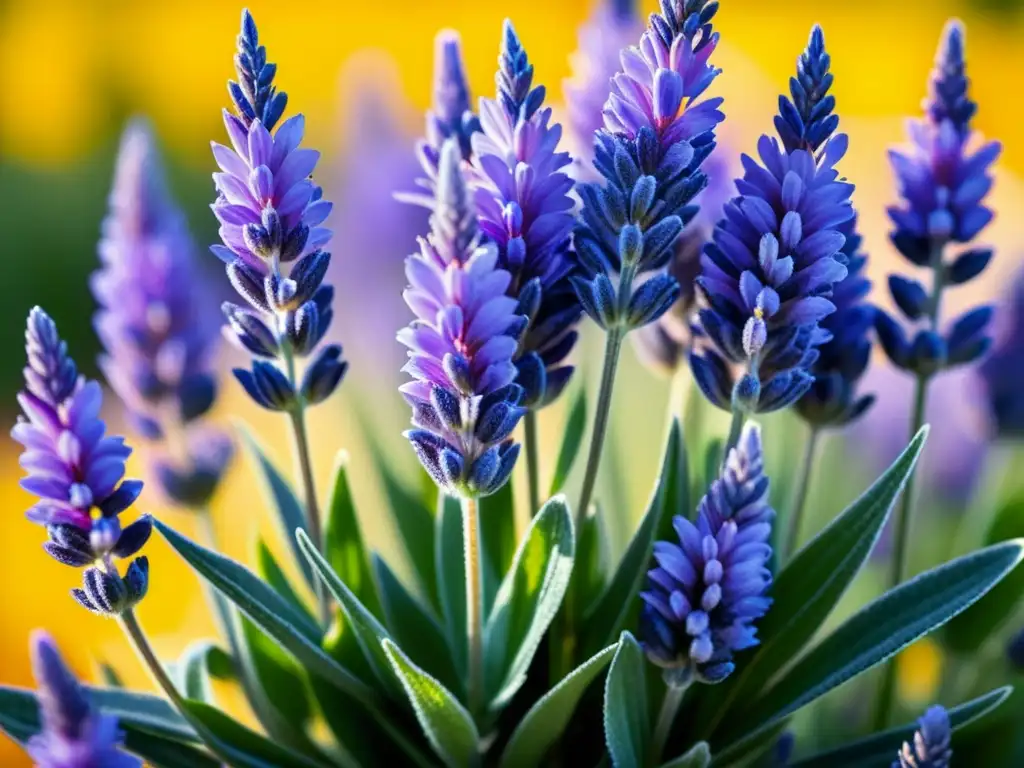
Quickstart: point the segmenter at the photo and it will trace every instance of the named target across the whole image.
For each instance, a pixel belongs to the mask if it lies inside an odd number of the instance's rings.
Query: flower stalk
[[[477,498],[467,497],[462,500],[463,532],[465,551],[466,603],[468,654],[468,691],[469,711],[478,717],[483,710],[483,619],[482,580],[479,535],[479,504]]]

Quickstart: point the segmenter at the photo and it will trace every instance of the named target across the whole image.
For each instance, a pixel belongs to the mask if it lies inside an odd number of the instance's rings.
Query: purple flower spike
[[[399,200],[431,209],[434,205],[441,148],[447,139],[456,138],[464,160],[469,160],[472,155],[472,135],[481,130],[480,121],[472,111],[470,91],[465,72],[460,37],[453,30],[442,30],[436,35],[433,77],[433,102],[426,115],[425,138],[417,142],[417,156],[425,177],[417,181],[425,192],[402,192],[395,195]]]
[[[30,641],[33,671],[36,680],[42,730],[28,741],[25,750],[39,768],[142,768],[142,760],[121,751],[125,734],[119,729],[116,717],[98,712],[91,705],[84,690],[63,661],[52,638],[44,631],[33,631]]]
[[[597,133],[594,164],[603,181],[579,187],[583,205],[573,242],[582,274],[569,278],[585,312],[604,329],[628,332],[657,320],[673,305],[681,291],[677,280],[663,270],[671,260],[684,225],[697,213],[697,207],[690,204],[708,180],[699,167],[714,149],[714,130],[723,117],[720,97],[698,101],[719,72],[708,63],[719,39],[710,26],[719,4],[705,0],[662,0],[661,14],[653,14],[638,46],[621,52],[622,70],[612,80],[611,93],[604,110],[604,128]]]
[[[244,10],[236,64],[240,80],[229,87],[238,114],[223,113],[232,148],[213,143],[213,154],[222,172],[213,174],[218,196],[212,207],[219,222],[223,245],[212,246],[213,252],[227,264],[228,277],[249,307],[226,303],[222,309],[228,320],[226,336],[246,353],[282,363],[256,361],[251,370],[235,369],[236,377],[254,401],[268,410],[291,411],[324,399],[339,383],[348,365],[340,360],[340,348],[317,349],[332,321],[333,288],[323,283],[331,256],[320,248],[331,239],[331,231],[322,225],[332,208],[322,197],[322,191],[310,178],[320,157],[317,151],[299,147],[304,133],[304,116],[295,114],[271,133],[284,108],[286,96],[271,85],[277,67],[266,62],[266,50],[259,44],[255,24],[249,12]],[[315,355],[310,371],[317,370],[316,381],[296,382],[290,359]],[[281,266],[295,262],[286,275]]]
[[[765,615],[772,602],[766,594],[771,584],[771,573],[767,566],[772,550],[769,543],[774,512],[768,502],[769,481],[764,472],[760,428],[748,422],[737,445],[730,453],[721,473],[699,505],[695,524],[680,514],[672,520],[679,541],[654,543],[655,567],[648,572],[648,588],[640,595],[643,601],[640,629],[642,644],[651,661],[685,680],[692,676],[702,683],[719,683],[734,671],[734,653],[758,645],[754,622]]]
[[[532,87],[533,69],[511,23],[506,20],[499,63],[497,98],[480,100],[482,130],[472,136],[474,197],[481,232],[497,245],[498,265],[512,276],[506,293],[518,301],[517,313],[529,319],[517,351],[518,384],[524,389],[524,404],[537,408],[551,403],[566,386],[573,369],[563,363],[579,336],[574,328],[582,313],[568,277],[575,268],[569,253],[573,223],[572,179],[563,171],[572,162],[567,152],[557,152],[562,126],[551,123],[551,108],[543,107],[544,87]]]
[[[918,721],[919,727],[913,738],[913,743],[904,743],[898,754],[898,759],[892,763],[892,768],[949,768],[953,753],[950,744],[951,726],[948,714],[943,707],[937,705],[928,709]]]
[[[100,307],[94,322],[106,352],[98,361],[110,385],[126,405],[141,435],[154,440],[165,440],[177,433],[187,439],[187,433],[214,403],[216,384],[211,370],[219,323],[215,311],[210,311],[210,295],[195,263],[194,248],[183,216],[170,199],[151,132],[146,124],[137,121],[127,128],[122,141],[108,215],[98,249],[103,267],[92,276],[91,287]],[[173,466],[180,477],[201,474],[213,482],[205,482],[211,496],[232,454],[227,450],[216,465],[199,466],[199,457],[188,451],[161,457],[159,463]],[[210,497],[183,499],[172,487],[160,482],[166,495],[174,502],[203,505]],[[225,435],[215,439],[231,448]]]
[[[603,109],[609,94],[611,80],[620,70],[620,51],[638,39],[643,31],[643,24],[635,7],[635,0],[602,0],[594,10],[591,16],[579,29],[577,50],[570,59],[574,76],[562,84],[568,115],[567,126],[572,136],[576,162],[576,177],[591,182],[598,177],[593,165],[594,136],[604,125]]]
[[[40,499],[27,513],[28,520],[46,526],[49,538],[43,548],[59,562],[74,567],[85,567],[85,589],[72,592],[79,602],[99,613],[117,614],[143,599],[148,583],[148,560],[143,556],[132,562],[123,581],[112,560],[133,557],[148,540],[152,525],[147,515],[122,529],[119,515],[133,504],[143,488],[141,481],[124,479],[126,459],[132,451],[121,437],[106,436],[104,423],[99,416],[103,395],[98,383],[79,377],[51,318],[38,306],[29,313],[26,341],[29,364],[25,371],[26,389],[17,396],[23,412],[12,431],[12,437],[26,448],[19,461],[28,474],[20,486]]]
[[[935,289],[929,293],[918,280],[892,274],[889,285],[894,302],[906,320],[921,324],[912,340],[896,318],[879,310],[874,325],[886,353],[895,366],[925,379],[946,368],[976,362],[992,344],[987,328],[992,314],[990,307],[980,307],[960,317],[943,333],[939,326],[938,309],[943,288],[964,283],[980,274],[993,256],[990,248],[968,248],[951,261],[946,259],[949,246],[970,243],[992,221],[993,213],[983,202],[992,186],[991,167],[1002,151],[999,142],[981,143],[969,125],[977,107],[968,97],[964,53],[964,28],[960,21],[952,20],[945,27],[929,85],[929,97],[924,102],[925,118],[909,122],[910,148],[889,152],[903,203],[887,210],[895,228],[890,236],[897,249],[910,263],[936,271]]]
[[[839,180],[835,166],[845,153],[848,141],[844,134],[825,135],[820,127],[837,125],[812,109],[817,121],[797,131],[793,124],[803,122],[796,107],[783,97],[779,139],[762,136],[757,145],[760,162],[743,155],[744,177],[736,182],[739,196],[729,203],[702,258],[702,273],[697,283],[707,305],[699,314],[701,341],[689,358],[695,379],[710,402],[728,411],[738,407],[748,412],[769,412],[792,405],[808,391],[814,380],[813,367],[820,355],[818,347],[832,337],[820,323],[836,309],[830,298],[836,284],[848,276],[843,229],[854,215],[850,200],[854,185]],[[802,97],[811,69],[804,59],[827,56],[813,49],[823,38],[817,29],[798,66],[802,80],[794,81],[794,99],[807,107]],[[831,81],[825,66],[813,68],[824,84]],[[811,86],[811,92],[824,97],[824,85]],[[735,368],[744,369],[737,380]]]
[[[510,437],[525,410],[519,406],[523,390],[514,382],[517,370],[512,360],[525,319],[515,314],[517,301],[505,295],[512,276],[498,267],[498,253],[494,244],[482,242],[467,184],[461,169],[461,151],[453,138],[443,144],[430,235],[420,241],[420,250],[407,259],[406,273],[410,284],[404,297],[417,318],[397,336],[409,350],[409,361],[403,369],[415,379],[400,388],[413,410],[413,429],[406,433],[424,467],[441,488],[454,495],[479,496],[495,493],[508,479],[520,450]]]
[[[993,352],[978,367],[984,384],[987,404],[994,433],[1000,438],[1019,439],[1024,436],[1024,391],[1021,386],[1024,376],[1024,271],[1018,271],[1009,295],[1000,309],[1000,316],[1004,321],[1000,340]]]

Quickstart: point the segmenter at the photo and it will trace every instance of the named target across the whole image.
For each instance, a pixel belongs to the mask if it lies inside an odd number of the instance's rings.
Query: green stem
[[[188,708],[186,700],[179,692],[156,656],[132,609],[128,609],[119,616],[119,622],[138,655],[150,672],[151,676],[177,710],[193,727],[200,738],[213,754],[230,765],[232,759],[222,751],[218,740]]]
[[[575,530],[581,530],[595,487],[610,415],[615,376],[622,343],[626,330],[617,326],[608,330],[606,340],[602,373],[598,396],[594,423],[586,468],[579,503],[574,511],[575,517]]]
[[[799,473],[790,509],[787,534],[782,550],[779,555],[780,563],[784,562],[793,556],[798,547],[803,514],[809,490],[813,467],[817,453],[820,431],[817,427],[812,426],[808,437],[805,443],[804,455],[799,469]]]
[[[663,762],[662,756],[683,698],[688,686],[668,683],[652,739],[650,757],[651,765],[657,766]]]
[[[531,518],[538,513],[540,507],[539,446],[538,433],[538,425],[536,413],[531,407],[524,416],[524,438],[528,480],[528,494]]]
[[[738,443],[746,417],[745,412],[740,408],[734,405],[731,418],[730,427],[726,442],[722,454],[721,461],[723,467],[728,459],[730,452]]]
[[[464,498],[462,503],[463,531],[465,550],[466,606],[469,667],[468,695],[470,712],[475,716],[481,712],[483,693],[483,653],[482,588],[480,562],[479,521],[479,510],[477,498]]]
[[[321,520],[304,415],[304,407],[300,404],[291,414],[295,452],[296,465],[302,480],[304,490],[303,494],[306,510],[306,526],[308,535],[318,551],[323,552]],[[320,580],[316,580],[314,586],[321,621],[326,626],[331,618],[330,602]]]

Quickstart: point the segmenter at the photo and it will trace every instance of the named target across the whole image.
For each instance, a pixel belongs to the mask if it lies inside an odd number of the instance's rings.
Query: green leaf
[[[338,577],[302,530],[296,532],[300,550],[309,561],[314,571],[323,582],[340,606],[371,669],[380,682],[389,689],[394,690],[394,680],[391,670],[391,666],[380,644],[381,640],[390,638],[388,631],[358,599]]]
[[[698,721],[698,733],[712,732],[717,724],[728,719],[727,715],[737,702],[746,702],[763,690],[772,677],[785,665],[799,654],[819,629],[867,560],[922,451],[928,431],[924,427],[892,465],[866,492],[798,553],[779,574],[771,590],[773,605],[758,627],[760,643],[755,652],[747,657],[733,677],[708,692],[702,699],[701,717]],[[704,721],[711,712],[717,719],[708,724]]]
[[[913,740],[913,736],[918,727],[917,723],[913,722],[863,739],[798,761],[793,764],[793,768],[856,768],[869,765],[887,765],[902,744]],[[1012,687],[1006,686],[992,691],[980,697],[949,710],[950,726],[955,731],[983,717],[1003,703],[1011,695]]]
[[[437,580],[434,563],[434,530],[433,507],[425,504],[422,497],[409,491],[392,469],[393,462],[373,438],[371,431],[369,442],[375,466],[379,469],[390,512],[409,560],[418,579],[418,585],[432,607],[437,608],[439,604],[436,588]],[[425,477],[426,473],[419,468],[419,478]],[[434,486],[433,480],[429,486]]]
[[[214,703],[211,680],[210,659],[215,652],[223,653],[213,642],[206,640],[198,640],[189,645],[182,654],[176,666],[181,678],[179,685],[179,689],[184,691],[185,697],[209,703]]]
[[[512,482],[507,482],[495,494],[479,499],[479,517],[482,576],[483,614],[487,615],[490,611],[503,578],[511,563],[516,551],[515,516]]]
[[[189,724],[163,699],[153,696],[129,692],[119,689],[85,688],[93,706],[107,714],[116,716],[125,735],[125,747],[157,768],[215,768],[220,764],[198,747],[186,742],[198,743],[198,737]],[[41,730],[38,702],[34,691],[0,686],[0,728],[22,745]]]
[[[983,549],[940,566],[896,587],[858,612],[802,658],[776,683],[731,721],[742,727],[726,730],[725,741],[730,744],[729,736],[743,735],[745,740],[761,732],[847,680],[888,659],[904,647],[941,625],[976,601],[1018,564],[1024,552],[1024,539]]]
[[[330,763],[303,755],[286,748],[247,728],[215,708],[201,702],[186,701],[185,706],[191,715],[197,719],[218,740],[218,746],[231,760],[231,765],[246,768],[326,768]]]
[[[263,537],[259,536],[256,542],[256,573],[282,597],[306,617],[311,624],[316,624],[316,620],[307,605],[294,589]]]
[[[663,764],[660,768],[708,768],[711,764],[711,753],[708,743],[701,741],[696,744],[684,754],[670,761]]]
[[[319,675],[360,700],[372,701],[376,695],[365,684],[331,658],[320,646],[320,629],[266,584],[237,562],[201,547],[175,531],[160,520],[155,520],[154,525],[175,550],[205,579],[257,625],[300,661],[310,674]]]
[[[565,731],[578,703],[588,687],[608,665],[619,646],[613,644],[586,661],[564,678],[533,705],[518,725],[503,753],[501,760],[501,768],[524,768],[541,765],[548,750],[555,744]]]
[[[236,425],[244,450],[249,457],[259,480],[259,484],[268,504],[277,512],[276,519],[280,533],[291,546],[294,558],[308,584],[312,588],[314,584],[312,573],[296,548],[293,532],[300,528],[305,530],[306,520],[304,507],[283,475],[268,457],[252,432],[243,422],[237,420]]]
[[[758,760],[772,749],[789,726],[789,720],[783,720],[769,727],[752,737],[732,744],[724,745],[724,748],[714,754],[714,768],[750,768],[758,765]]]
[[[341,450],[335,459],[334,481],[324,528],[324,554],[334,571],[368,609],[377,616],[383,615],[371,574],[369,562],[348,479],[348,468],[349,458],[347,452]]]
[[[563,490],[566,481],[578,454],[586,424],[586,388],[581,386],[576,389],[569,407],[569,414],[564,429],[563,437],[559,450],[549,492],[549,497],[553,497]]]
[[[436,568],[438,579],[438,589],[449,647],[452,651],[453,661],[462,679],[467,673],[468,658],[464,540],[462,525],[462,512],[459,500],[442,494],[438,504],[436,544]]]
[[[99,674],[106,687],[117,688],[124,688],[124,684],[117,670],[107,662],[102,661],[98,663]]]
[[[1024,569],[1020,569],[1005,579],[980,600],[950,622],[944,629],[943,638],[948,647],[959,653],[970,653],[976,650],[996,634],[1005,621],[1014,614],[1024,594]],[[986,533],[985,544],[989,545],[1009,539],[1024,536],[1024,494],[1019,494],[1006,500],[993,519]]]
[[[574,553],[573,520],[563,496],[548,501],[534,517],[519,549],[496,597],[485,627],[485,678],[492,709],[497,709],[504,705],[525,681],[527,671],[540,641],[558,610],[571,576]]]
[[[419,666],[432,670],[446,687],[459,692],[462,684],[453,662],[452,654],[443,631],[435,619],[405,588],[380,556],[374,555],[373,565],[380,587],[384,613],[387,625],[396,641],[404,647],[410,649],[409,655],[413,662]]]
[[[383,639],[381,645],[416,714],[418,721],[435,751],[445,764],[457,768],[479,765],[479,736],[471,716],[452,694],[435,679],[416,667],[392,641]]]
[[[606,741],[612,764],[619,768],[640,768],[647,765],[647,750],[651,736],[646,687],[644,654],[630,632],[623,632],[606,679],[603,716]]]
[[[666,500],[681,480],[676,474],[680,465],[681,433],[679,423],[675,419],[670,430],[662,459],[661,470],[646,511],[611,580],[600,597],[586,612],[584,618],[584,655],[591,655],[614,641],[615,636],[623,627],[628,614],[639,602],[636,598],[649,565],[654,540],[666,508]]]

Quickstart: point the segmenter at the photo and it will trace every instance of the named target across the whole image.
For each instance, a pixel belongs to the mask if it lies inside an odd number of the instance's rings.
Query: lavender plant
[[[400,394],[413,413],[408,439],[428,482],[406,486],[392,457],[369,435],[406,562],[389,562],[366,546],[346,455],[339,457],[328,500],[316,497],[304,410],[328,398],[346,370],[338,347],[321,343],[332,313],[323,222],[329,208],[311,178],[318,154],[301,148],[302,117],[281,121],[286,105],[251,16],[244,12],[227,125],[233,149],[215,145],[219,254],[246,306],[227,304],[228,336],[256,360],[235,374],[257,405],[289,415],[299,451],[291,479],[242,431],[288,544],[281,558],[261,537],[253,570],[147,515],[123,525],[144,486],[123,476],[130,447],[105,432],[99,385],[80,376],[51,319],[39,308],[29,313],[22,415],[12,434],[23,445],[24,488],[38,498],[27,518],[47,528],[46,552],[85,574],[73,597],[86,609],[119,620],[162,695],[74,682],[48,639],[33,640],[39,690],[0,687],[0,726],[46,766],[124,765],[319,768],[368,765],[530,766],[545,765],[683,766],[748,765],[948,766],[962,727],[995,709],[1016,714],[1008,689],[943,692],[962,701],[893,727],[870,727],[855,694],[844,702],[842,727],[806,729],[793,717],[828,693],[860,692],[864,674],[933,630],[952,653],[965,643],[964,620],[992,635],[1017,608],[1023,544],[1012,513],[999,514],[985,545],[887,589],[861,606],[849,589],[865,567],[924,447],[928,427],[919,428],[896,461],[812,540],[778,556],[775,508],[798,520],[802,500],[778,503],[774,489],[796,466],[784,456],[790,422],[749,418],[791,406],[815,430],[846,425],[871,403],[859,390],[871,318],[849,185],[835,169],[848,144],[837,128],[824,35],[815,27],[776,118],[777,140],[763,136],[712,233],[715,195],[702,195],[721,100],[701,97],[713,82],[716,2],[665,0],[610,82],[594,155],[599,180],[576,185],[524,46],[509,21],[502,30],[496,95],[473,112],[455,36],[438,38],[435,97],[419,152],[429,227],[405,263],[411,323],[397,335],[409,354]],[[160,185],[149,135],[135,126],[126,134],[96,282],[108,380],[145,437],[164,441],[206,412],[213,390],[206,293],[181,288],[194,281],[183,222]],[[648,507],[616,560],[601,555],[605,506],[592,508],[622,339],[672,313],[679,326],[696,305],[700,309],[688,344],[697,395],[734,416],[730,433],[687,436],[673,408]],[[212,590],[222,626],[219,639],[198,641],[171,665],[158,659],[137,617],[149,584],[148,560],[139,554],[154,528]],[[584,312],[605,332],[606,352],[588,446],[583,411],[575,405],[563,433],[550,493],[542,495],[532,427],[524,431],[532,461],[517,471],[520,422],[553,418],[545,408],[570,383],[577,322]],[[935,119],[947,126],[967,117],[959,69],[944,58]],[[248,728],[216,697],[211,680],[238,687],[257,724]],[[563,492],[580,453],[581,506],[571,509]],[[986,365],[1012,371],[1010,345]],[[837,710],[823,705],[813,713],[816,724]],[[701,276],[688,273],[701,246]],[[300,380],[296,360],[312,358]]]

